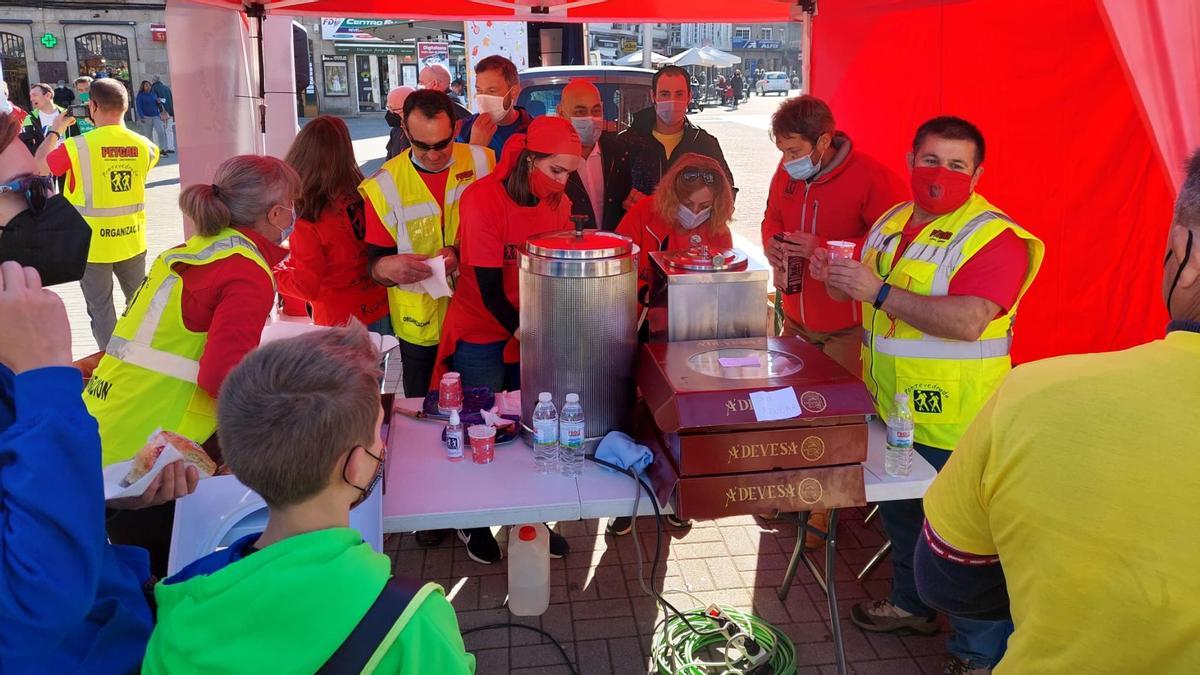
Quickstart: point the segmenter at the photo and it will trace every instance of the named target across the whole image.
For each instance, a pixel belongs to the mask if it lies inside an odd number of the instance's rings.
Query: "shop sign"
[[[165,24],[150,24],[150,31],[153,42],[167,42],[167,36]]]
[[[354,43],[356,44],[339,44],[335,45],[335,53],[349,55],[350,54],[369,55],[397,55],[415,58],[416,54],[416,49],[415,45],[381,44],[375,45]]]
[[[321,31],[322,39],[332,41],[376,42],[381,43],[386,42],[365,29],[388,25],[406,24],[410,22],[391,19],[335,18],[323,18],[321,20]]]
[[[47,49],[53,49],[57,45],[58,41],[57,35],[46,31],[40,39],[40,43]]]
[[[449,72],[453,71],[450,64],[450,53],[449,44],[444,42],[416,42],[416,51],[418,62],[418,68],[423,69],[428,66],[439,65],[445,68]]]
[[[636,40],[624,40],[621,47],[623,52],[629,54],[638,51],[638,44]]]
[[[782,49],[783,43],[777,40],[751,40],[743,38],[734,38],[732,44],[732,49],[747,50],[775,50]]]

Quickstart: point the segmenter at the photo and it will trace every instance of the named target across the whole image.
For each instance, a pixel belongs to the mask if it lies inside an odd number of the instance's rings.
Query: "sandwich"
[[[158,430],[150,437],[145,446],[134,456],[130,470],[120,483],[123,488],[133,485],[151,470],[164,450],[169,446],[174,448],[181,455],[186,464],[197,468],[201,478],[213,477],[217,470],[216,464],[199,445],[184,436],[168,431]]]

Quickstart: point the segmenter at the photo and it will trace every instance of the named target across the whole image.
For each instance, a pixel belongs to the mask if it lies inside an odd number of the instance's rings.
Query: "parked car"
[[[640,68],[615,66],[549,66],[528,69],[520,73],[521,91],[516,104],[524,107],[534,116],[552,114],[558,107],[564,86],[573,79],[583,78],[592,81],[600,91],[604,109],[604,116],[619,131],[629,126],[635,113],[652,105],[650,96],[654,71]]]
[[[784,96],[788,95],[790,89],[791,83],[786,73],[781,71],[771,71],[765,73],[761,79],[760,78],[756,84],[757,93],[761,96],[767,93],[778,93]]]

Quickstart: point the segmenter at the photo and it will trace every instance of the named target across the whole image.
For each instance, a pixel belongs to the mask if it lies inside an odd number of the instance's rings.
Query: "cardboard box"
[[[863,468],[861,463],[817,468],[701,476],[680,477],[661,442],[652,436],[639,439],[655,453],[655,459],[649,470],[650,478],[660,503],[670,503],[679,518],[712,519],[736,515],[756,515],[775,511],[796,512],[866,505]]]
[[[860,424],[800,427],[764,428],[759,430],[722,433],[694,434],[666,433],[662,437],[675,466],[681,476],[689,476],[791,469],[862,463],[866,459],[868,430],[865,423]]]

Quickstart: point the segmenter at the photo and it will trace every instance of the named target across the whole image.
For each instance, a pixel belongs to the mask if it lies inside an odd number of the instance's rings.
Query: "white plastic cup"
[[[827,242],[830,260],[840,260],[838,259],[853,260],[856,246],[853,242],[841,240],[835,240]]]

